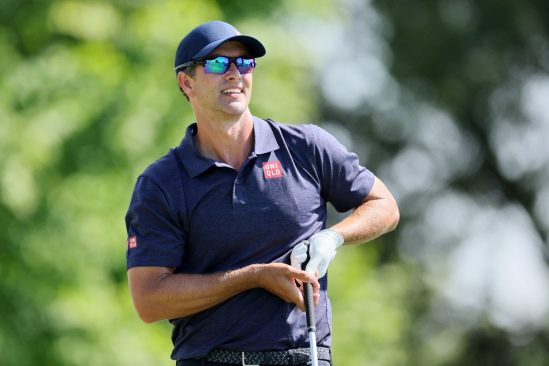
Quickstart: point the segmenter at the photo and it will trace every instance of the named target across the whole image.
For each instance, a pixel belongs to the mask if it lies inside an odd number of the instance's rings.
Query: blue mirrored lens
[[[255,59],[239,58],[236,59],[236,64],[238,69],[241,74],[247,73],[251,73],[255,67]]]
[[[230,62],[229,58],[225,57],[217,57],[217,58],[210,60],[206,60],[206,62],[204,66],[204,72],[207,73],[217,73],[221,74],[225,73],[228,69],[230,64]]]

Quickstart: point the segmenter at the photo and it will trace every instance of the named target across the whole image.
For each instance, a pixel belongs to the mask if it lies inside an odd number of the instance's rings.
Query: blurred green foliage
[[[367,166],[381,176],[397,197],[401,210],[401,221],[396,235],[383,236],[383,243],[375,253],[378,261],[368,281],[378,279],[386,268],[396,267],[401,276],[391,278],[401,291],[391,292],[393,281],[379,280],[394,297],[381,302],[388,310],[398,301],[397,311],[404,320],[398,329],[402,338],[390,348],[397,355],[402,352],[405,356],[399,360],[386,357],[378,361],[375,356],[388,342],[363,355],[363,364],[396,365],[545,365],[549,363],[549,326],[546,307],[535,324],[506,326],[500,319],[507,317],[519,319],[526,314],[497,313],[502,300],[493,296],[493,285],[505,289],[508,303],[518,305],[531,300],[544,302],[546,288],[535,288],[531,278],[521,277],[516,265],[524,258],[513,258],[501,274],[494,271],[506,240],[521,248],[535,243],[537,261],[544,270],[538,276],[547,277],[549,225],[546,192],[549,161],[546,154],[549,92],[549,3],[544,1],[438,0],[389,1],[368,2],[344,1],[348,10],[344,33],[353,57],[378,58],[384,65],[374,71],[387,71],[387,79],[381,78],[381,92],[368,94],[351,107],[335,103],[333,95],[323,95],[324,101],[319,104],[324,119],[338,121],[352,131],[355,144],[369,146]],[[471,268],[462,267],[472,288],[479,284],[479,305],[461,308],[451,305],[445,295],[452,291],[446,278],[455,264],[457,249],[473,237],[470,229],[478,224],[472,210],[462,211],[443,198],[455,195],[477,204],[489,223],[499,221],[509,207],[519,207],[525,220],[508,219],[504,227],[487,225],[470,245],[480,247],[485,241],[494,240],[488,255],[470,258]],[[490,230],[503,230],[514,226],[528,231],[528,235],[503,237]],[[354,74],[346,79],[363,78],[362,90],[367,90],[371,74],[351,66]],[[521,298],[513,288],[528,288],[541,295]],[[454,294],[464,303],[477,301],[474,293]],[[475,272],[474,261],[483,261],[479,266],[492,274]],[[366,70],[369,63],[355,62]],[[368,314],[366,324],[372,321],[372,314]],[[482,277],[493,276],[490,283]]]
[[[192,110],[178,90],[172,67],[175,50],[181,38],[197,24],[214,19],[229,21],[246,34],[262,39],[268,55],[258,61],[251,109],[255,115],[288,123],[320,123],[324,120],[338,121],[373,148],[366,165],[375,171],[404,147],[408,136],[395,130],[389,137],[376,129],[372,107],[361,105],[346,111],[321,95],[322,76],[336,70],[313,52],[325,45],[321,42],[310,45],[296,34],[300,19],[319,33],[333,24],[360,25],[372,22],[363,11],[371,2],[325,0],[229,1],[124,0],[70,1],[3,0],[0,4],[0,290],[0,366],[55,365],[172,365],[169,323],[144,324],[136,316],[128,289],[125,268],[126,233],[123,220],[137,175],[150,163],[178,144],[187,125],[194,121]],[[454,115],[473,140],[477,141],[486,159],[472,172],[447,183],[466,192],[486,193],[494,182],[506,200],[518,201],[531,211],[537,193],[523,180],[511,181],[504,176],[490,147],[486,121],[490,92],[522,75],[520,71],[547,72],[541,45],[547,44],[547,2],[443,1],[374,2],[389,26],[382,31],[390,51],[386,66],[397,81],[417,95],[420,102],[430,102]],[[424,267],[399,258],[396,234],[389,234],[370,244],[341,250],[330,269],[330,294],[334,311],[334,357],[337,365],[545,365],[548,359],[547,331],[542,331],[527,343],[514,346],[505,332],[483,323],[467,332],[452,331],[429,319],[433,290],[421,275]],[[421,204],[409,199],[400,227],[417,222]],[[368,40],[369,35],[351,31],[347,36],[348,43]],[[387,131],[394,127],[391,113],[387,113]],[[420,193],[413,198],[428,201]],[[537,219],[540,235],[546,235]]]
[[[307,79],[305,50],[286,48],[284,27],[260,18],[275,11],[285,13],[289,4],[276,0],[260,6],[241,1],[231,3],[210,1],[3,1],[0,5],[0,181],[0,243],[0,365],[170,365],[170,327],[167,322],[147,326],[137,318],[129,294],[125,270],[126,233],[123,219],[136,177],[150,163],[178,144],[187,125],[195,120],[190,106],[179,92],[172,68],[175,50],[182,37],[196,25],[214,19],[229,20],[244,32],[252,33],[263,41],[270,55],[259,62],[252,108],[255,114],[291,123],[310,122],[316,118],[314,103],[315,93]]]

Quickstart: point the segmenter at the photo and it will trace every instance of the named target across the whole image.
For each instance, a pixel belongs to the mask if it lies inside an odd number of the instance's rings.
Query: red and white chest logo
[[[265,178],[268,179],[278,177],[282,177],[283,175],[281,166],[279,161],[273,161],[271,162],[267,162],[263,163],[263,167]]]
[[[137,247],[136,238],[137,237],[132,237],[128,238],[128,247],[131,248],[135,248]]]

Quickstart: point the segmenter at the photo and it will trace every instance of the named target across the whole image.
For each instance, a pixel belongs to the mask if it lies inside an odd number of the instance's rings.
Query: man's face
[[[194,79],[191,81],[193,88],[194,96],[190,99],[195,112],[207,114],[216,113],[220,113],[234,115],[240,115],[246,111],[251,98],[252,86],[252,73],[244,74],[240,74],[235,64],[232,62],[229,68],[224,74],[217,74],[213,73],[205,74],[203,66],[197,66]],[[229,41],[224,43],[214,50],[207,58],[219,56],[236,57],[250,57],[246,48],[242,43],[234,41]]]

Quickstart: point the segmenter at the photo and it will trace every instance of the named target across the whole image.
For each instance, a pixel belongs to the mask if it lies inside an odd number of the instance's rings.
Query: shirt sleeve
[[[128,236],[127,261],[127,269],[137,266],[156,266],[177,267],[181,266],[185,247],[186,237],[178,218],[172,211],[166,195],[158,185],[151,179],[141,175],[136,182],[128,211],[125,218]]]
[[[331,203],[338,212],[345,212],[359,205],[362,200],[368,195],[374,183],[375,178],[374,174],[364,167],[359,164],[359,160],[356,154],[349,152],[337,139],[327,132],[319,127],[314,126],[315,144],[315,150],[317,165],[320,172],[321,184],[321,194],[325,200]]]

